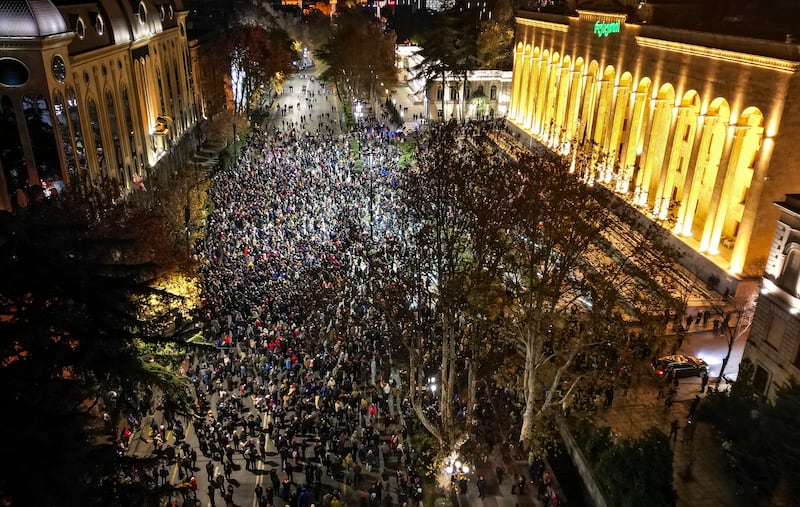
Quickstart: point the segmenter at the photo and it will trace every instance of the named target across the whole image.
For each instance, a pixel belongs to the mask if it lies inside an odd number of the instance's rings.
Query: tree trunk
[[[534,348],[530,340],[526,346],[526,351],[524,375],[524,382],[525,408],[523,415],[519,439],[519,442],[526,447],[532,433],[537,411],[535,407],[536,401],[535,397],[536,387],[536,370],[534,356]]]
[[[467,406],[467,412],[466,410],[468,427],[471,427],[471,423],[475,420],[474,408],[476,403],[477,380],[475,374],[475,368],[472,359],[468,359],[467,362],[468,389]]]
[[[409,360],[409,376],[412,407],[419,421],[427,431],[437,439],[440,448],[443,447],[443,440],[441,431],[429,420],[418,401],[417,391],[418,387],[417,378],[419,374],[418,367],[416,363],[414,354],[411,352]]]

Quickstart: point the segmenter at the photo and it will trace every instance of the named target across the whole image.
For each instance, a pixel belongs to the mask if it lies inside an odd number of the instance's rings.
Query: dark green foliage
[[[607,451],[612,445],[611,427],[605,426],[597,428],[588,420],[581,419],[578,423],[574,433],[577,442],[583,452],[590,462],[597,462],[603,453]]]
[[[608,504],[617,507],[636,507],[645,505],[655,507],[675,506],[676,494],[672,486],[672,466],[673,458],[667,435],[655,428],[651,428],[638,438],[629,439],[625,438],[621,439],[602,454],[595,467],[598,480],[604,488]]]
[[[384,33],[378,21],[355,8],[338,10],[335,19],[335,26],[328,41],[315,54],[327,66],[321,75],[326,82],[335,83],[348,96],[359,99],[370,100],[378,90],[395,87],[398,79],[395,63],[395,37],[393,32]]]
[[[189,408],[185,380],[163,372],[154,372],[155,365],[141,356],[140,343],[150,343],[154,347],[183,340],[178,332],[169,333],[174,316],[171,312],[144,312],[142,300],[169,302],[175,297],[151,288],[148,283],[155,267],[147,264],[128,265],[114,264],[115,254],[132,248],[133,239],[101,237],[96,226],[88,224],[51,202],[17,217],[8,217],[0,226],[3,275],[0,279],[0,397],[4,402],[0,431],[6,437],[5,456],[17,473],[0,475],[0,496],[9,495],[16,505],[66,505],[96,505],[99,479],[113,473],[114,461],[113,437],[103,430],[99,412],[106,409],[116,420],[138,410],[140,401],[148,402],[148,385],[162,386],[174,406],[183,412]],[[118,392],[118,402],[111,406],[108,392]]]
[[[776,505],[786,501],[786,497],[796,498],[800,491],[800,437],[796,430],[800,425],[800,384],[793,379],[788,385],[777,387],[774,402],[770,403],[757,394],[752,384],[754,366],[747,358],[741,362],[737,380],[729,393],[712,393],[699,415],[714,424],[722,433],[724,438],[733,444],[732,451],[740,484],[749,492],[772,498]]]

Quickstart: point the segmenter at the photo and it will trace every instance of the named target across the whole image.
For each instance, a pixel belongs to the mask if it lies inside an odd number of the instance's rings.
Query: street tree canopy
[[[184,316],[177,317],[189,307],[181,296],[153,287],[151,280],[158,272],[157,266],[148,263],[122,264],[126,250],[138,250],[131,238],[101,236],[95,228],[77,215],[48,202],[19,217],[7,217],[1,226],[3,275],[0,280],[0,394],[4,402],[4,417],[0,418],[0,430],[10,438],[5,451],[13,457],[17,473],[0,477],[0,495],[8,495],[15,505],[62,505],[66,497],[73,504],[96,504],[100,494],[97,487],[103,477],[114,476],[114,449],[112,436],[102,430],[101,411],[107,411],[115,419],[140,410],[140,402],[148,406],[155,385],[166,395],[166,407],[176,413],[188,413],[191,409],[187,379],[175,374],[185,352],[187,340],[196,332]]]
[[[392,88],[397,84],[398,78],[395,62],[395,32],[384,33],[378,20],[357,8],[347,8],[337,12],[329,40],[315,54],[327,66],[322,73],[322,78],[341,87],[354,97],[368,100],[384,88]]]
[[[227,79],[231,90],[231,100],[236,111],[241,113],[259,103],[260,93],[273,93],[279,85],[285,75],[293,71],[292,63],[298,56],[287,33],[275,25],[267,27],[257,24],[237,25],[228,29],[224,35],[223,43],[220,47],[225,57],[222,61],[229,62]]]

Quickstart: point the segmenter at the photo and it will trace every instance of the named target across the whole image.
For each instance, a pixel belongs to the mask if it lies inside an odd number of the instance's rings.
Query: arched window
[[[800,245],[796,243],[792,243],[787,248],[786,253],[786,257],[781,274],[778,280],[778,285],[792,295],[797,296],[800,291]]]
[[[124,173],[123,157],[121,141],[119,134],[118,120],[114,98],[110,90],[106,90],[106,108],[108,116],[114,149],[114,161],[116,164],[116,173],[113,177],[124,188],[128,188],[128,183]]]
[[[74,136],[75,158],[78,164],[79,171],[77,176],[78,178],[77,184],[87,183],[83,180],[88,176],[88,164],[86,156],[86,148],[84,138],[82,134],[81,122],[77,99],[74,89],[70,87],[66,92],[66,98],[69,122]]]
[[[451,87],[450,90],[450,100],[451,100],[455,101],[459,99],[458,87]]]
[[[490,89],[490,100],[496,100],[497,98],[497,87],[493,85]]]
[[[78,166],[74,147],[72,143],[72,137],[70,131],[66,105],[61,91],[56,91],[53,97],[53,103],[56,120],[56,124],[61,142],[62,151],[64,155],[65,162],[67,166],[67,173],[71,176],[75,174]]]
[[[438,85],[436,94],[437,96],[437,100],[442,100],[443,96],[443,87],[439,86]]]
[[[26,95],[22,100],[22,107],[26,122],[32,150],[35,155],[35,161],[39,178],[43,180],[60,178],[60,163],[58,155],[55,132],[47,99],[41,96],[35,99]],[[35,185],[41,182],[30,182]]]
[[[164,91],[162,83],[161,72],[159,69],[156,73],[157,77],[157,82],[159,94],[160,101],[160,105],[161,109],[160,108],[159,114],[166,114],[167,112],[165,105]]]
[[[78,17],[76,24],[76,33],[79,39],[83,40],[85,37],[85,24],[82,18]]]
[[[144,25],[146,23],[147,19],[147,10],[143,2],[140,2],[138,8],[138,16],[140,24]]]
[[[98,35],[101,36],[104,34],[104,21],[101,15],[99,14],[98,13],[95,19],[95,29]]]
[[[104,152],[97,107],[94,99],[90,98],[88,101],[88,112],[93,144],[97,158],[98,167],[101,175],[107,175],[108,173],[105,163],[105,152]]]
[[[17,188],[24,188],[27,181],[27,170],[21,143],[15,110],[11,99],[4,95],[0,101],[0,131],[4,133],[0,138],[0,157],[9,193],[13,196]]]
[[[132,118],[133,113],[131,109],[132,106],[130,102],[127,87],[122,84],[121,93],[122,106],[125,123],[126,135],[128,136],[129,148],[131,151],[133,161],[135,166],[137,158],[135,148],[136,147],[134,128]],[[133,173],[130,165],[126,165],[127,170],[126,175],[129,182],[133,182]]]

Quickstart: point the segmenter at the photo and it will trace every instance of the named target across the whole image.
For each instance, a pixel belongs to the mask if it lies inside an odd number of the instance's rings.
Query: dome
[[[0,4],[0,37],[37,37],[63,33],[68,31],[64,18],[55,6],[48,0],[2,0]]]

